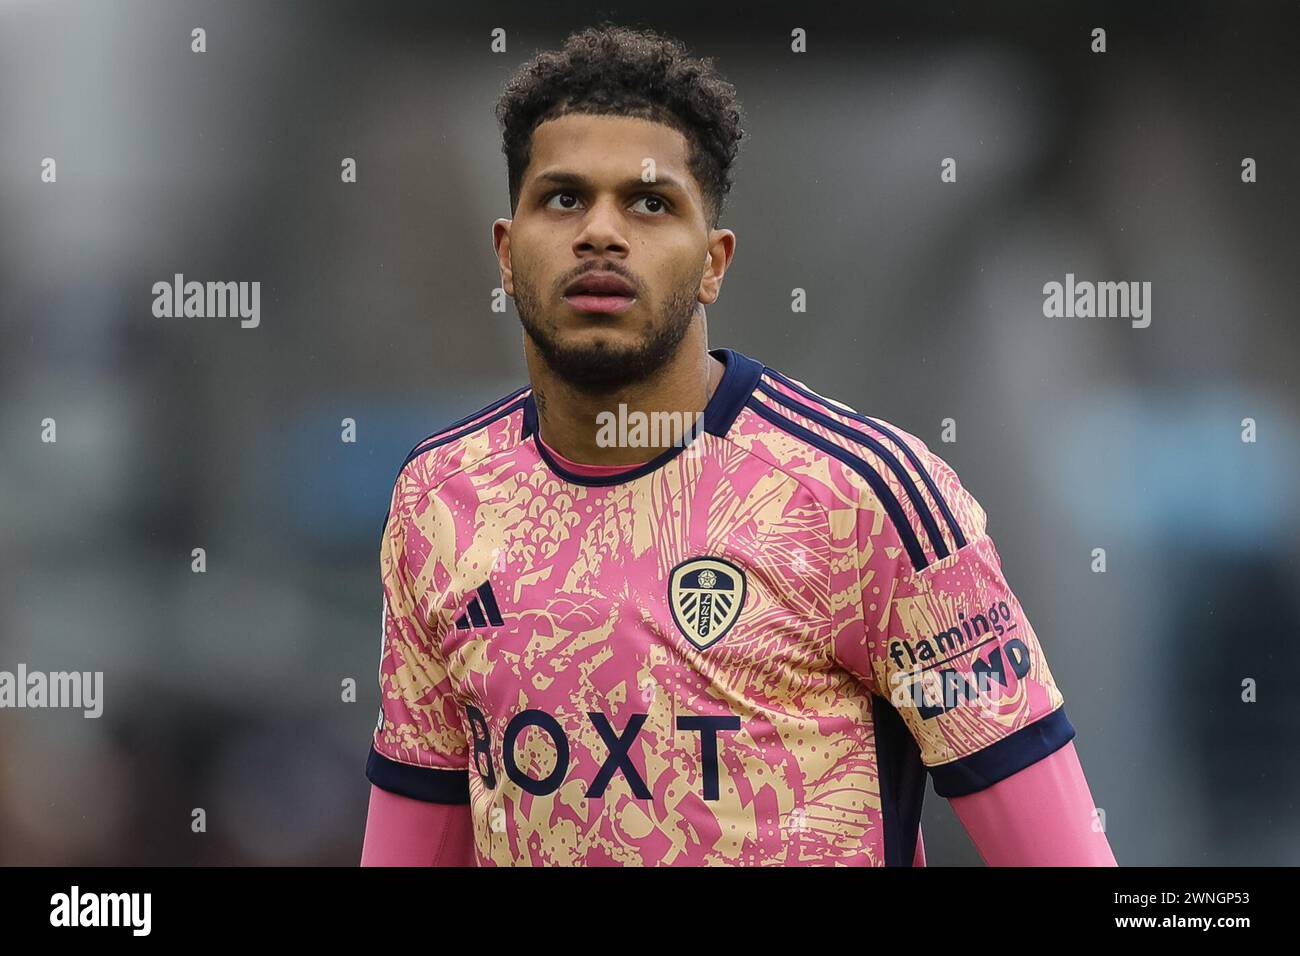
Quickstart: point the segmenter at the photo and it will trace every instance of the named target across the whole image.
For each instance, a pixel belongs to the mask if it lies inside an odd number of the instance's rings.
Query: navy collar
[[[724,374],[704,410],[703,431],[721,437],[726,435],[762,376],[763,364],[738,352],[726,348],[711,350],[710,354],[724,363]],[[610,486],[633,480],[656,470],[681,453],[686,446],[668,448],[653,459],[633,469],[608,476],[591,476],[576,474],[560,465],[537,439],[538,417],[532,391],[525,399],[521,440],[533,438],[536,451],[555,474],[571,483],[592,486]]]

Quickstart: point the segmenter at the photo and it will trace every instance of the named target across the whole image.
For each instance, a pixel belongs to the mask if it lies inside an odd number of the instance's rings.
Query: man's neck
[[[606,395],[593,396],[570,387],[549,368],[526,339],[525,350],[541,436],[549,447],[574,462],[599,465],[636,464],[649,460],[681,440],[688,441],[723,375],[724,364],[709,354],[702,327],[687,332],[675,357],[651,378]],[[681,427],[671,433],[665,422]],[[668,417],[655,417],[656,413],[668,413]]]

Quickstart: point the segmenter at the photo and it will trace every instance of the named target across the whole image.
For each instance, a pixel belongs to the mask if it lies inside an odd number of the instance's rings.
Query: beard
[[[638,341],[631,345],[617,345],[604,339],[573,344],[562,341],[555,322],[548,319],[532,284],[527,278],[515,273],[515,302],[522,326],[545,363],[570,387],[587,395],[602,396],[614,393],[622,388],[651,378],[674,357],[695,315],[698,280],[685,283],[672,290],[661,310],[645,324]]]

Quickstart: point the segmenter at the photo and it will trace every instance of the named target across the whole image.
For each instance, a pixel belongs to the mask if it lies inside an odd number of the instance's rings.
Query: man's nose
[[[583,221],[583,227],[574,241],[574,253],[579,255],[617,253],[626,254],[629,247],[623,232],[624,221],[621,210],[615,199],[599,200],[589,209]]]

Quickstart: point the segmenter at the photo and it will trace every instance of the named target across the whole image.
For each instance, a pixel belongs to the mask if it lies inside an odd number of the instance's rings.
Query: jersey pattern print
[[[982,509],[947,463],[914,436],[886,422],[864,416],[733,350],[720,349],[725,370],[695,439],[627,472],[595,477],[568,472],[537,440],[537,411],[525,388],[419,443],[397,477],[381,546],[383,601],[380,711],[366,772],[374,785],[418,800],[471,803],[478,865],[912,865],[927,773],[945,798],[984,789],[1064,746],[1075,735],[1037,637],[1006,581]]]

